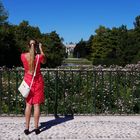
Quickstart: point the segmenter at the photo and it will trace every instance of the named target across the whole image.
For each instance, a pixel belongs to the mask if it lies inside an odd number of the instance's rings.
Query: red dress
[[[43,55],[39,54],[39,58],[38,65],[36,71],[36,76],[34,78],[33,84],[31,88],[31,90],[27,98],[26,97],[26,102],[32,105],[35,104],[39,104],[44,103],[45,98],[44,95],[44,82],[43,77],[41,73],[40,68],[41,61],[43,61],[44,57]],[[31,82],[33,75],[29,73],[29,67],[28,62],[25,56],[25,53],[23,53],[21,54],[21,58],[24,68],[24,79],[27,83],[29,86],[31,83]],[[37,56],[35,56],[34,65],[35,67],[37,60]]]

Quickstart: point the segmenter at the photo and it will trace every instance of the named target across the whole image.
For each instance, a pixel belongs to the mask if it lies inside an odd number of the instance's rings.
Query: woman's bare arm
[[[43,55],[43,59],[41,63],[44,64],[46,63],[46,57],[44,53],[42,48],[42,44],[40,43],[39,42],[39,47],[41,55]]]

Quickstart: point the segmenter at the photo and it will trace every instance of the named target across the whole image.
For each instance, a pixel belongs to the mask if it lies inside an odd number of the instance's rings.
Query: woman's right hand
[[[44,52],[42,50],[42,43],[39,43],[39,46],[40,52]]]
[[[42,48],[42,43],[39,43],[39,46],[40,52],[44,57],[43,62],[42,60],[42,64],[45,64],[46,62],[46,58]]]

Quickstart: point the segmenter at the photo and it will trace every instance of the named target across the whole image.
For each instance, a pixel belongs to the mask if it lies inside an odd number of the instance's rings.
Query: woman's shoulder
[[[21,56],[25,56],[29,54],[26,52],[23,53],[21,53]]]
[[[23,61],[26,57],[27,53],[21,53],[21,58]]]

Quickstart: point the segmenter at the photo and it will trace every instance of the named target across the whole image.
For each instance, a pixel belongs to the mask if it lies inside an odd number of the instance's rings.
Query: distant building
[[[66,52],[68,55],[68,56],[72,54],[73,54],[74,49],[76,45],[77,44],[68,44],[64,45],[66,46]]]

